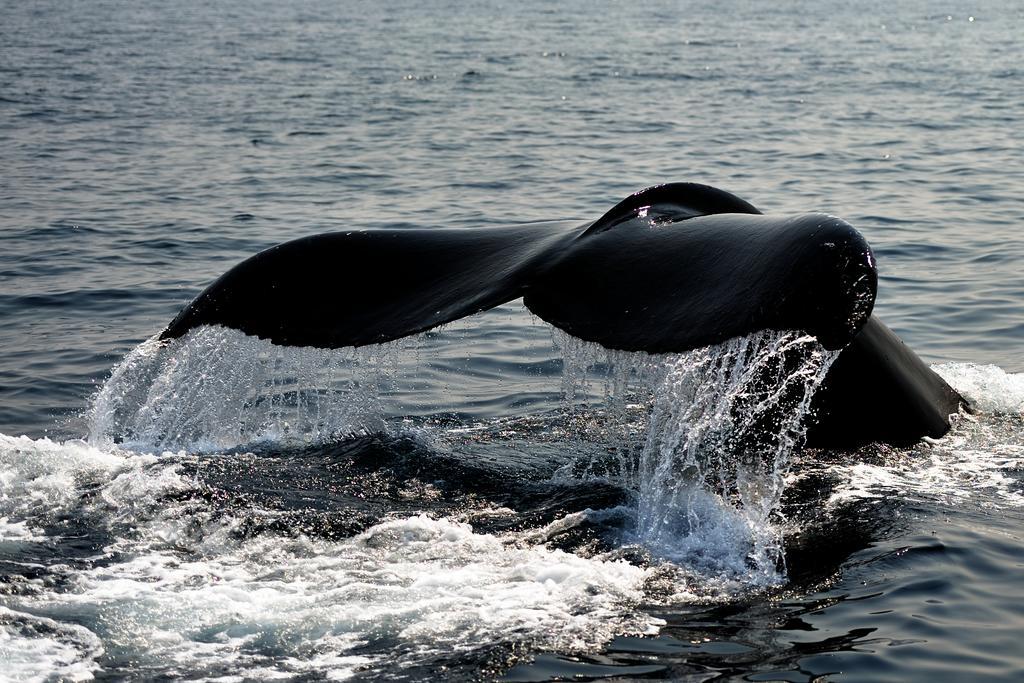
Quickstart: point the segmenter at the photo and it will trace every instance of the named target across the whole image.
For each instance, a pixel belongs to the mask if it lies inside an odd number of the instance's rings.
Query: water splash
[[[963,395],[978,409],[987,413],[1024,416],[1024,373],[1010,373],[994,365],[981,365],[973,363],[945,363],[931,367]]]
[[[20,523],[33,537],[0,538],[4,551],[32,544],[82,549],[82,536],[105,540],[87,556],[49,557],[45,578],[8,583],[0,605],[0,660],[34,680],[88,680],[95,671],[132,665],[161,671],[185,666],[195,679],[332,678],[377,678],[382,670],[411,670],[499,643],[508,650],[592,651],[618,634],[655,634],[663,621],[640,610],[648,571],[615,557],[587,557],[543,546],[531,531],[490,534],[456,517],[431,518],[425,515],[390,515],[353,536],[338,538],[282,529],[289,519],[262,501],[205,496],[206,483],[190,466],[198,461],[235,456],[166,454],[162,457],[99,449],[80,442],[61,443],[0,435],[0,475],[11,495],[0,494],[0,516]],[[73,519],[74,538],[56,536]]]
[[[647,439],[641,454],[637,472],[638,513],[637,535],[647,547],[657,549],[667,556],[702,565],[711,572],[741,574],[752,572],[769,580],[776,576],[781,557],[781,540],[776,521],[792,452],[803,443],[811,399],[838,353],[826,351],[813,337],[794,333],[764,332],[684,354],[669,361],[653,407]]]
[[[634,494],[637,510],[633,541],[665,558],[696,567],[709,574],[743,576],[745,581],[776,577],[781,554],[776,520],[790,454],[800,444],[809,403],[834,357],[809,336],[791,332],[763,332],[683,354],[627,353],[587,343],[555,330],[553,338],[563,357],[562,389],[569,409],[550,421],[569,440],[588,444],[579,452],[603,455],[590,458],[583,474],[592,476],[600,469]],[[144,342],[124,359],[97,395],[88,416],[91,443],[103,447],[118,444],[138,450],[218,450],[269,440],[284,447],[329,441],[350,433],[389,430],[386,406],[417,367],[408,367],[399,344],[334,350],[283,348],[227,328],[203,327],[178,340]]]
[[[594,374],[603,380],[605,398],[613,405],[626,406],[645,397],[652,405],[643,428],[643,446],[633,451],[619,450],[619,463],[610,469],[635,495],[637,506],[635,541],[659,555],[716,576],[742,576],[746,581],[773,583],[780,581],[781,539],[777,520],[791,455],[803,442],[810,402],[839,352],[828,352],[813,337],[793,332],[766,331],[681,354],[651,355],[611,351],[556,333],[556,342],[566,357],[564,383],[567,403],[595,394],[588,386]],[[603,430],[605,434],[636,432],[635,416]]]
[[[330,350],[307,348],[283,348],[223,327],[200,327],[182,339],[163,342],[153,338],[139,345],[118,365],[94,399],[87,416],[90,443],[105,447],[117,443],[144,450],[214,450],[265,441],[305,444],[323,442],[342,434],[363,431],[381,431],[384,427],[381,400],[397,373],[397,344]]]

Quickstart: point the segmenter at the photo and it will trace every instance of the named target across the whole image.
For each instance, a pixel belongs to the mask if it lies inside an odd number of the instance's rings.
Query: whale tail
[[[223,325],[284,345],[332,348],[387,342],[523,297],[527,307],[541,318],[578,337],[622,350],[683,351],[763,329],[804,329],[833,349],[845,345],[866,321],[873,304],[877,280],[870,248],[857,231],[839,219],[818,214],[784,218],[763,217],[752,205],[722,190],[686,182],[653,187],[632,195],[590,225],[561,222],[481,229],[367,230],[314,235],[275,246],[240,263],[208,287],[172,321],[161,337],[175,339],[198,325]]]
[[[652,187],[627,197],[594,223],[553,222],[479,229],[358,230],[315,235],[283,243],[243,261],[215,281],[173,319],[160,338],[177,338],[200,325],[224,325],[281,345],[333,348],[381,343],[412,335],[518,298],[536,315],[577,337],[615,349],[654,352],[682,352],[765,329],[807,331],[829,349],[845,348],[823,388],[814,440],[848,446],[877,437],[895,441],[907,434],[939,435],[962,400],[872,315],[877,285],[874,257],[864,238],[845,221],[821,214],[771,218],[729,192],[698,184],[676,183]],[[863,405],[874,405],[862,380],[869,375],[886,387],[881,394],[912,409],[906,430],[895,425],[908,411],[878,412],[868,427],[854,417]]]

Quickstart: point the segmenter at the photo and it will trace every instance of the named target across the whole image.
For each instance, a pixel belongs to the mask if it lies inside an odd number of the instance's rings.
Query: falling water
[[[201,327],[180,340],[166,342],[150,338],[127,355],[95,397],[87,416],[90,442],[99,445],[119,443],[147,450],[207,450],[236,447],[261,441],[305,444],[323,442],[347,433],[383,430],[382,394],[389,388],[397,372],[397,348],[395,344],[333,350],[282,347],[221,327]]]
[[[645,433],[636,450],[620,449],[618,465],[610,469],[636,497],[636,541],[658,555],[719,576],[742,576],[748,581],[771,583],[783,579],[779,509],[792,452],[803,443],[811,400],[838,353],[825,350],[813,337],[793,332],[765,331],[680,354],[655,355],[610,351],[556,332],[555,339],[565,358],[563,381],[566,399],[572,410],[579,410],[580,400],[594,394],[589,388],[594,374],[600,378],[606,405],[611,405],[612,427],[601,427],[605,434]],[[644,399],[651,407],[641,428],[623,407]]]
[[[635,541],[656,555],[716,575],[772,580],[780,579],[779,507],[791,454],[801,443],[811,399],[837,354],[825,351],[813,337],[792,332],[765,331],[685,353],[656,355],[609,350],[556,331],[553,338],[563,358],[562,388],[567,409],[563,419],[567,439],[601,445],[589,453],[614,454],[612,464],[593,456],[570,474],[576,478],[594,475],[599,469],[635,496]],[[204,327],[174,341],[148,340],[124,358],[97,395],[89,412],[90,442],[99,445],[118,443],[140,450],[206,450],[236,448],[265,440],[284,446],[326,442],[352,433],[387,431],[385,398],[396,392],[400,376],[417,370],[404,365],[398,344],[335,350],[282,348],[222,327]],[[599,377],[602,390],[594,392],[593,377]]]
[[[838,353],[826,351],[814,338],[793,333],[763,332],[681,355],[669,361],[652,409],[647,439],[640,456],[637,479],[638,509],[637,534],[647,547],[655,548],[672,557],[693,562],[695,551],[710,570],[733,572],[753,571],[769,577],[776,574],[782,553],[776,520],[792,452],[803,440],[811,399]],[[732,542],[707,544],[709,529]],[[733,547],[748,547],[742,564],[737,566]],[[730,551],[716,554],[716,548]]]

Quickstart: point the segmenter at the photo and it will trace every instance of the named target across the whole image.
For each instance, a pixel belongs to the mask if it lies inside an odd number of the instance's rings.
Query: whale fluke
[[[876,278],[871,251],[862,237],[843,220],[819,214],[780,218],[761,216],[753,206],[729,193],[703,185],[680,183],[653,187],[629,197],[592,225],[561,222],[478,229],[366,230],[315,235],[281,244],[247,259],[214,282],[173,320],[161,337],[175,339],[198,325],[222,324],[282,345],[334,348],[385,342],[414,334],[521,297],[531,312],[574,335],[616,349],[653,352],[684,351],[763,329],[802,329],[816,335],[829,349],[843,347],[866,321],[875,297]]]
[[[210,285],[176,317],[162,334],[163,339],[179,337],[200,325],[224,325],[281,345],[335,348],[387,342],[421,332],[523,296],[527,283],[539,267],[572,240],[575,224],[550,223],[492,229],[427,229],[361,230],[313,235],[277,245],[240,263]]]
[[[201,325],[224,325],[281,345],[333,348],[382,343],[412,335],[518,298],[536,315],[579,338],[626,351],[681,352],[766,329],[807,331],[829,349],[844,348],[815,405],[819,416],[811,431],[813,441],[841,447],[879,439],[895,442],[943,434],[963,400],[871,314],[878,285],[874,257],[865,239],[847,222],[829,215],[765,216],[749,203],[725,191],[694,183],[673,183],[649,188],[628,197],[593,223],[556,222],[472,229],[409,229],[357,230],[302,237],[256,254],[222,275],[175,317],[160,338],[176,338]],[[867,423],[854,417],[866,403],[881,406]],[[868,379],[882,387],[885,399],[870,403]]]
[[[827,348],[838,349],[848,343],[867,320],[874,302],[877,280],[872,253],[861,235],[841,219],[818,214],[779,218],[748,214],[712,214],[671,222],[662,217],[653,220],[643,212],[602,232],[585,234],[555,256],[530,282],[523,302],[541,318],[575,336],[620,350],[677,353],[765,329],[800,329],[815,335]]]

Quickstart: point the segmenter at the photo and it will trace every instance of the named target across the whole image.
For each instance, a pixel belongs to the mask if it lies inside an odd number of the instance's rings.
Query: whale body
[[[829,215],[765,216],[749,203],[721,189],[693,183],[672,183],[648,188],[626,198],[593,223],[554,222],[472,229],[418,229],[362,230],[319,234],[286,242],[248,258],[217,279],[176,316],[160,337],[172,340],[201,325],[224,325],[281,345],[333,348],[381,343],[412,335],[519,298],[535,314],[572,335],[614,349],[652,352],[683,352],[761,330],[801,330],[813,335],[827,348],[842,350],[813,401],[808,447],[849,448],[876,441],[901,445],[944,434],[965,401],[872,314],[877,287],[876,261],[866,240],[847,222]]]

